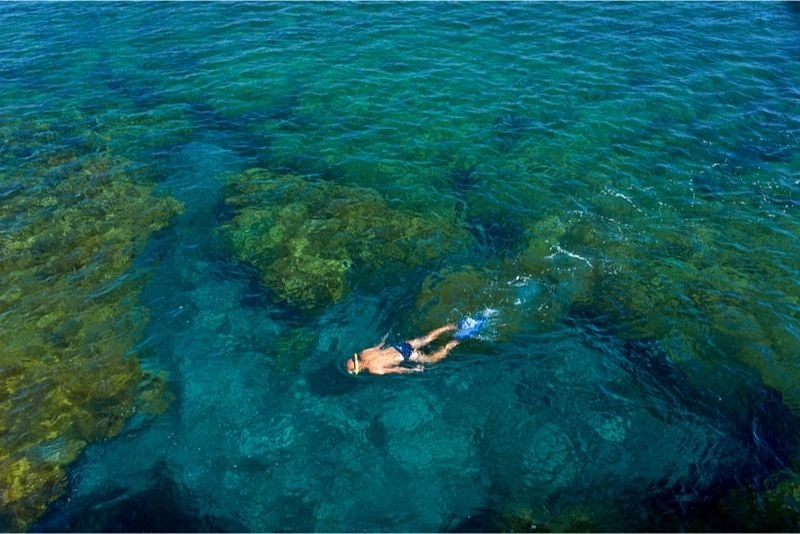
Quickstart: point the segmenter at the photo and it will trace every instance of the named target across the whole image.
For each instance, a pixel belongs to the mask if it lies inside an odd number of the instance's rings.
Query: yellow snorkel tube
[[[353,355],[354,366],[354,370],[353,374],[358,375],[360,371],[360,364],[358,354],[356,351]]]

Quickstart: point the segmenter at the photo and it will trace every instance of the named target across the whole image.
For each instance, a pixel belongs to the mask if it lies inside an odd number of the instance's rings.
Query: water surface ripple
[[[592,3],[586,4],[321,3],[27,4],[0,4],[0,493],[0,527],[51,531],[236,530],[248,531],[797,530],[800,351],[800,11],[787,4]],[[487,307],[499,310],[484,338],[463,343],[446,361],[420,375],[353,379],[340,370],[346,356],[389,335],[398,340]]]

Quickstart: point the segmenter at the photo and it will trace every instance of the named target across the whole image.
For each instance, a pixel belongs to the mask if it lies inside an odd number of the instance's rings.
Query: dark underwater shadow
[[[342,396],[350,393],[358,387],[358,382],[361,378],[348,375],[344,370],[344,358],[341,362],[337,361],[328,362],[323,366],[316,370],[309,373],[305,376],[309,389],[313,395],[324,397],[329,396]]]
[[[721,403],[716,391],[701,389],[692,382],[683,370],[671,362],[657,340],[632,340],[623,338],[609,317],[596,315],[590,308],[572,309],[565,322],[580,332],[587,346],[615,345],[622,358],[620,364],[638,384],[650,391],[659,391],[681,407],[714,422],[725,434],[721,439],[747,451],[747,461],[732,467],[717,470],[710,480],[703,480],[702,466],[692,465],[688,476],[672,483],[662,479],[649,482],[635,498],[638,510],[646,509],[646,516],[636,528],[649,531],[684,531],[689,530],[738,531],[746,528],[721,515],[719,504],[734,491],[749,488],[760,492],[769,489],[773,475],[789,468],[800,445],[800,421],[783,402],[780,393],[766,386],[748,369],[736,369],[742,384],[735,388],[735,398]],[[632,506],[625,514],[633,518],[637,512]],[[765,516],[762,524],[769,525],[770,518]]]
[[[123,486],[115,486],[100,492],[76,499],[66,496],[54,504],[43,518],[31,528],[32,532],[240,532],[247,531],[246,526],[233,519],[206,514],[197,508],[197,503],[187,491],[176,483],[164,462],[160,462],[146,475],[150,482],[145,488],[132,493]]]
[[[764,495],[789,473],[800,443],[800,421],[783,402],[779,392],[762,385],[758,377],[747,369],[722,369],[723,374],[736,373],[736,386],[719,395],[714,387],[704,387],[687,375],[685,369],[672,363],[658,341],[648,339],[628,339],[611,318],[586,307],[573,308],[563,322],[595,353],[614,359],[608,364],[621,368],[629,376],[626,380],[646,396],[661,399],[659,404],[645,407],[655,418],[672,425],[683,414],[712,426],[716,434],[713,449],[708,449],[679,477],[647,478],[634,473],[619,493],[605,496],[596,502],[579,488],[562,488],[548,494],[544,501],[522,502],[531,513],[516,516],[506,505],[519,501],[518,490],[501,477],[487,471],[491,484],[489,499],[483,507],[461,517],[451,517],[442,528],[454,532],[488,532],[511,531],[533,532],[562,531],[740,531],[744,530],[785,531],[791,522],[791,503],[787,503],[780,517],[774,517],[773,510],[761,504]],[[543,384],[527,385],[516,393],[530,397],[525,404],[547,404]],[[478,433],[475,446],[485,451],[489,462],[494,461],[491,440]],[[725,510],[737,505],[748,506],[747,524],[741,523],[742,511],[738,516]],[[726,460],[726,453],[737,453],[737,461]]]
[[[476,245],[473,252],[483,257],[503,257],[513,255],[526,243],[526,227],[509,212],[479,210],[471,209],[469,197],[473,195],[481,195],[481,188],[486,188],[485,175],[478,165],[470,165],[459,162],[452,166],[449,175],[449,179],[452,190],[456,198],[455,209],[458,217],[463,220],[463,224],[475,240]]]
[[[471,533],[494,532],[501,532],[509,530],[505,520],[499,512],[488,509],[480,509],[459,520],[454,520],[444,529],[444,532],[457,532]]]
[[[213,131],[215,141],[220,147],[230,150],[239,156],[249,161],[251,166],[262,167],[267,167],[270,161],[272,140],[268,134],[252,127],[262,121],[271,118],[271,112],[268,110],[262,113],[251,113],[238,116],[229,116],[216,109],[211,105],[205,102],[191,102],[188,107],[188,112],[194,123],[201,131]]]
[[[465,226],[474,238],[476,243],[474,252],[484,257],[514,257],[526,243],[526,231],[524,225],[520,222],[515,220],[513,215],[508,213],[500,214],[481,213],[476,215],[468,215],[465,220]]]
[[[800,3],[794,2],[785,2],[781,4],[787,9],[787,10],[792,18],[798,25],[798,29],[800,29]]]

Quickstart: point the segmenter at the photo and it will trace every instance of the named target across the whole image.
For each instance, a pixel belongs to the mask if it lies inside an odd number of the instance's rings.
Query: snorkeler
[[[452,340],[431,354],[423,354],[419,349],[426,346],[446,332],[457,330],[457,325],[449,324],[431,331],[422,337],[387,346],[384,342],[356,353],[346,361],[345,367],[348,373],[356,375],[363,372],[379,375],[397,373],[404,373],[419,372],[424,370],[423,364],[433,364],[447,357],[448,353],[461,342],[457,340]],[[418,364],[413,367],[404,367],[400,364],[408,362]]]

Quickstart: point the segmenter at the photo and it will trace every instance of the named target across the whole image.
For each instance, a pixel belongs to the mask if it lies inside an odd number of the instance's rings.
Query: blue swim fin
[[[462,340],[472,338],[478,335],[486,323],[488,319],[485,314],[481,313],[473,317],[465,317],[458,323],[456,332],[452,336],[458,340]]]

